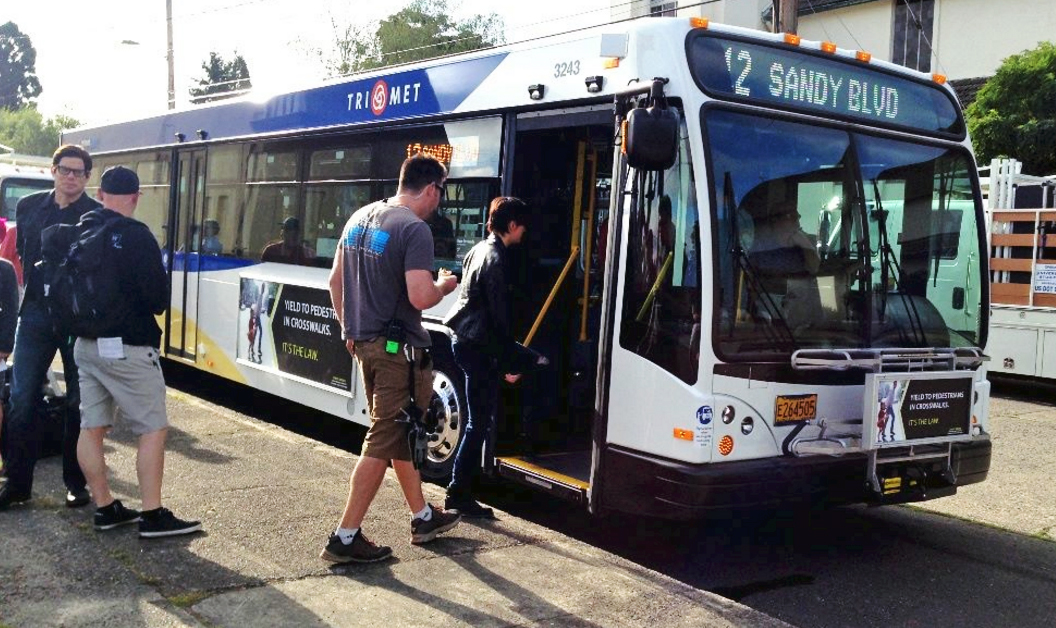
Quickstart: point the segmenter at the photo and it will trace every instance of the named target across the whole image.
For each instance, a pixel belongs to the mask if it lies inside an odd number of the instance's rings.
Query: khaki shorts
[[[74,358],[79,370],[81,429],[87,429],[113,426],[118,412],[134,434],[139,435],[151,433],[168,427],[165,404],[166,386],[159,362],[159,351],[153,347],[123,345],[124,359],[102,358],[95,339],[78,338],[74,347]]]
[[[355,356],[360,366],[371,422],[363,444],[362,456],[388,460],[410,460],[410,452],[407,442],[407,424],[396,420],[403,417],[402,411],[410,402],[408,370],[408,363],[402,347],[396,354],[385,353],[385,339],[380,338],[369,341],[356,341],[355,346]],[[416,405],[423,410],[430,404],[432,390],[432,365],[428,349],[415,349],[415,367]]]

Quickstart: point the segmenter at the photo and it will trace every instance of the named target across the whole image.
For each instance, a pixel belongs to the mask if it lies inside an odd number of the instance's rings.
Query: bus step
[[[515,456],[501,457],[496,460],[497,472],[503,477],[529,487],[575,503],[586,503],[590,483],[557,470],[568,463],[566,454],[552,454],[528,458]]]

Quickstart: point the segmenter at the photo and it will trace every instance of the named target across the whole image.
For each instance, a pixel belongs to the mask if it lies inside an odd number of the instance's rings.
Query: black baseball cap
[[[102,175],[100,184],[103,192],[116,195],[128,195],[137,193],[140,188],[140,183],[137,174],[132,170],[123,166],[113,166],[106,169]]]

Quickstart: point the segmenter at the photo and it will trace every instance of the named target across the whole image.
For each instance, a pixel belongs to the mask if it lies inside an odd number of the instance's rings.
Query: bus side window
[[[688,151],[683,143],[680,158],[671,169],[661,173],[630,172],[630,176],[637,177],[638,192],[630,209],[630,232],[624,240],[627,244],[626,286],[623,305],[620,343],[626,349],[632,351],[667,370],[687,383],[694,383],[697,379],[701,329],[700,254],[699,220]]]

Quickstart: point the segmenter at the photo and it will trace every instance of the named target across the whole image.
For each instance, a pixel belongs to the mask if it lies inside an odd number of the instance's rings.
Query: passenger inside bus
[[[758,274],[762,289],[767,293],[757,304],[756,313],[765,319],[773,319],[779,312],[791,331],[819,320],[822,316],[821,301],[816,278],[820,265],[820,259],[814,237],[803,231],[795,200],[786,200],[770,203],[760,212],[748,211],[753,220],[754,234],[748,256],[750,264]],[[780,307],[780,312],[773,311],[774,306]]]
[[[223,251],[223,246],[219,238],[220,226],[218,221],[214,219],[208,219],[203,222],[203,236],[201,246],[201,253],[207,255],[220,255]]]
[[[263,250],[261,256],[261,262],[275,262],[300,265],[312,265],[316,257],[315,251],[303,243],[301,236],[300,221],[295,217],[286,217],[281,224],[281,239],[267,245]]]

